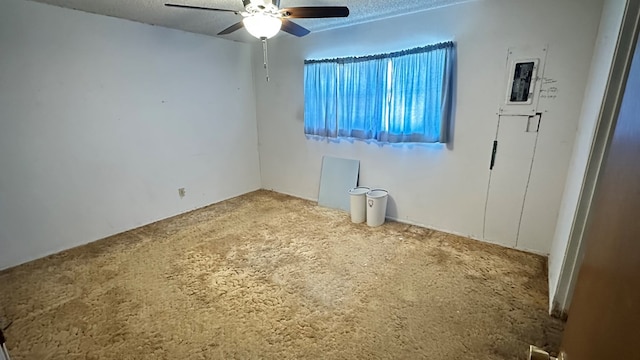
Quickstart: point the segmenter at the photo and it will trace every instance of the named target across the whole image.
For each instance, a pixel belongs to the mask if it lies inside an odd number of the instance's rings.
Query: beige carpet
[[[469,359],[524,359],[529,343],[549,348],[556,348],[561,324],[547,316],[547,284],[544,258],[409,225],[390,222],[379,228],[351,224],[347,213],[318,207],[314,203],[266,191],[259,191],[26,264],[0,273],[0,315],[14,322],[6,331],[8,348],[14,359]]]

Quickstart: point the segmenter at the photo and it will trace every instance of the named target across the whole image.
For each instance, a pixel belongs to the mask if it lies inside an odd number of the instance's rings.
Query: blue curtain
[[[453,48],[441,48],[430,51],[404,55],[391,59],[392,69],[390,111],[388,127],[380,135],[378,140],[386,142],[446,142],[448,125],[449,111],[451,96],[448,96],[447,92],[450,86],[445,87],[445,82],[451,75],[451,70],[447,71],[447,60]]]
[[[336,64],[325,62],[318,62],[304,68],[305,94],[305,134],[327,137],[338,137],[337,117],[337,69]]]
[[[338,64],[338,71],[337,114],[338,136],[365,139],[376,138],[380,129],[380,119],[386,111],[385,92],[387,81],[387,61],[383,59],[375,59],[368,62],[357,62]],[[348,101],[340,101],[345,99],[351,99]]]
[[[363,139],[373,139],[383,142],[447,142],[450,119],[452,114],[453,76],[455,47],[452,41],[400,52],[363,57],[305,61],[305,134],[329,137],[349,137]]]

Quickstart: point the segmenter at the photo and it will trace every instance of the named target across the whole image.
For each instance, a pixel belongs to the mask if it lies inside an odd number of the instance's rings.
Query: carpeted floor
[[[318,207],[314,203],[267,191],[259,191],[0,272],[0,314],[13,322],[6,332],[8,348],[13,359],[444,359],[524,359],[529,343],[553,349],[557,347],[562,324],[547,316],[547,283],[544,258],[422,228],[392,222],[376,228],[352,224],[347,213]]]

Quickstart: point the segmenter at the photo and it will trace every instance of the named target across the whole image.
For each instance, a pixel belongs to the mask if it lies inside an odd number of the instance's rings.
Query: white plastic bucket
[[[387,204],[388,196],[388,191],[381,189],[373,189],[366,193],[366,215],[367,225],[373,227],[382,225],[385,221]]]
[[[366,195],[371,189],[367,187],[357,187],[349,190],[350,199],[350,203],[351,221],[354,223],[361,223],[365,221],[366,215]]]

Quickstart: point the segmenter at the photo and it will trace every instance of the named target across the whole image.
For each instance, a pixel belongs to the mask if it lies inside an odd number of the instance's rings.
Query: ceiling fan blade
[[[188,9],[205,10],[214,11],[231,12],[239,15],[239,11],[226,9],[222,9],[205,7],[193,6],[180,4],[166,3],[165,2],[165,6],[169,7],[184,8]]]
[[[293,35],[300,37],[304,36],[310,33],[311,32],[307,29],[291,21],[286,19],[282,19],[282,25],[281,30]]]
[[[242,21],[239,22],[234,24],[218,33],[218,35],[226,35],[236,31],[244,27],[244,25]]]
[[[279,11],[284,17],[291,18],[321,18],[342,17],[346,17],[349,15],[349,11],[348,7],[342,6],[319,6],[315,7],[298,7],[286,8]]]

